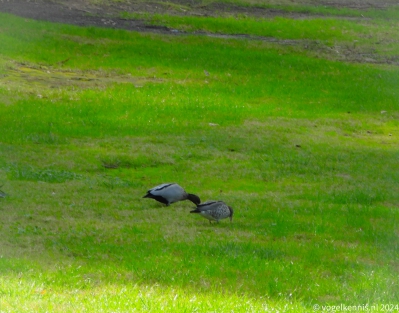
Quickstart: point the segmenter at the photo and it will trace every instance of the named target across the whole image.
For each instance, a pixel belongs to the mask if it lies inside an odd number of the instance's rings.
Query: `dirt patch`
[[[95,6],[83,3],[65,2],[51,2],[38,0],[34,1],[18,0],[13,0],[9,1],[3,0],[0,3],[0,12],[10,13],[19,16],[39,20],[83,26],[105,27],[141,31],[154,31],[154,28],[148,28],[144,23],[140,21],[123,19],[114,17],[117,12],[113,8]]]
[[[84,26],[91,26],[117,28],[140,31],[162,32],[171,32],[167,29],[145,25],[144,21],[119,18],[121,12],[136,13],[165,13],[178,15],[211,16],[227,14],[231,15],[238,14],[244,14],[249,16],[268,17],[283,16],[293,18],[307,18],[315,16],[305,13],[288,12],[281,10],[266,8],[258,6],[239,6],[225,3],[211,2],[206,5],[199,1],[191,0],[153,1],[155,2],[141,1],[111,2],[99,4],[94,4],[90,1],[66,0],[50,1],[52,0],[0,0],[0,11],[28,18]],[[319,0],[319,5],[326,5],[341,8],[345,7],[350,8],[364,9],[375,8],[382,8],[392,5],[397,4],[397,0],[387,0],[383,1],[379,0]],[[311,5],[315,5],[314,1],[310,0],[298,0],[293,3],[298,3]]]
[[[265,17],[269,17],[285,15],[294,16],[293,14],[289,14],[282,11],[240,7],[236,6],[228,6],[216,3],[205,6],[193,5],[188,2],[181,1],[174,4],[161,2],[157,3],[153,3],[149,2],[145,3],[140,2],[127,4],[119,3],[114,3],[107,5],[94,5],[86,1],[60,1],[56,2],[41,0],[34,0],[30,1],[24,0],[0,0],[0,11],[23,17],[60,23],[71,24],[81,26],[90,26],[114,28],[132,30],[142,32],[148,31],[162,33],[170,33],[171,31],[164,27],[149,26],[144,21],[131,19],[125,19],[120,17],[120,12],[137,13],[151,13],[202,16],[210,16],[224,14],[245,14]]]
[[[8,71],[7,76],[1,79],[1,83],[7,85],[18,84],[20,87],[22,83],[26,89],[39,90],[44,87],[53,89],[57,89],[63,87],[76,87],[80,89],[91,88],[101,88],[113,84],[131,84],[138,88],[143,86],[145,83],[150,82],[155,83],[163,80],[152,77],[134,77],[130,75],[121,75],[114,73],[98,71],[75,71],[56,69],[44,66],[34,66],[27,64],[17,63],[13,63],[12,67]],[[64,63],[68,62],[68,59],[58,62],[60,63]]]

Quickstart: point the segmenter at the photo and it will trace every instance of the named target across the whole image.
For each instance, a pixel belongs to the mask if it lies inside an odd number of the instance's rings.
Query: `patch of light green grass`
[[[288,304],[284,302],[264,297],[257,299],[238,294],[230,290],[215,294],[212,289],[202,292],[159,285],[135,284],[122,284],[108,283],[102,284],[86,275],[87,268],[81,267],[75,269],[71,267],[69,273],[73,274],[79,283],[70,288],[62,288],[55,286],[48,282],[40,280],[33,276],[27,275],[22,278],[10,276],[2,276],[0,284],[3,295],[0,301],[3,312],[29,312],[33,311],[76,312],[77,306],[81,312],[122,312],[126,311],[133,312],[156,312],[173,310],[175,312],[224,312],[228,311],[241,312],[258,312],[268,310],[283,312],[306,312],[305,308],[294,300]],[[60,270],[54,274],[56,279],[60,279]],[[67,281],[71,279],[64,277]],[[21,301],[22,297],[26,301]]]

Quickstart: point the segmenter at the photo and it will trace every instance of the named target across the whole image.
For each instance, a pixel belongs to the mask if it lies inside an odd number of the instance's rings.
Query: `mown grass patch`
[[[396,303],[399,298],[397,285],[398,231],[398,117],[397,68],[393,66],[345,63],[313,57],[305,52],[248,40],[225,40],[192,36],[178,37],[49,24],[2,15],[0,22],[0,39],[8,44],[0,46],[1,71],[0,86],[0,187],[8,196],[1,197],[0,308],[6,312],[57,311],[137,311],[258,312],[262,311],[309,312],[314,304],[369,304]],[[186,201],[166,207],[150,199],[141,199],[147,189],[158,183],[176,181],[203,200],[222,199],[235,209],[233,224],[226,220],[211,225],[204,219],[189,213],[193,205]],[[69,74],[96,80],[98,85],[87,83],[57,84],[55,80],[68,78]],[[134,85],[136,77],[145,80],[141,86]],[[30,83],[38,77],[42,80],[35,87]]]

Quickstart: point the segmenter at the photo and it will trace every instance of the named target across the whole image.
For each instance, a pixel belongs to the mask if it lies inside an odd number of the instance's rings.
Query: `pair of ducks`
[[[202,204],[199,197],[193,194],[187,193],[182,187],[175,183],[166,183],[155,187],[147,191],[147,194],[142,198],[151,198],[168,206],[172,203],[185,200],[189,200],[198,206],[193,210],[189,213],[198,213],[205,218],[209,219],[209,222],[214,221],[219,222],[219,220],[226,218],[230,218],[230,221],[232,221],[233,213],[233,209],[222,201],[207,201]]]

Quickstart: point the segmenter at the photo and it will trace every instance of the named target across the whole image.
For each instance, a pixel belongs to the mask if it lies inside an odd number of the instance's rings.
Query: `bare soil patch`
[[[45,86],[49,88],[74,87],[82,89],[89,88],[102,88],[108,85],[115,84],[131,84],[137,87],[141,87],[148,82],[156,83],[162,81],[162,79],[151,77],[140,77],[128,75],[121,75],[116,73],[99,71],[75,71],[59,69],[54,69],[53,67],[39,66],[35,66],[28,64],[24,64],[15,62],[9,70],[7,76],[1,80],[9,85],[15,84],[22,85],[20,84],[26,85],[25,87],[33,90],[37,90]],[[68,59],[60,62],[60,63],[64,63],[68,61]]]
[[[60,0],[56,1],[48,0],[0,0],[0,12],[5,12],[28,18],[84,26],[91,26],[117,28],[139,31],[164,32],[170,32],[166,28],[150,26],[139,20],[129,20],[118,17],[120,12],[124,12],[135,13],[133,12],[164,13],[182,15],[211,16],[225,14],[245,14],[249,16],[267,17],[284,16],[294,18],[302,18],[313,17],[305,13],[292,13],[281,10],[271,9],[253,6],[240,6],[223,3],[214,2],[204,5],[200,2],[195,0],[174,0],[168,1],[164,0],[153,2],[143,1],[110,2],[106,4],[94,4],[87,0]],[[366,0],[319,0],[316,4],[323,5],[327,5],[339,8],[354,8],[359,9],[382,8],[395,4],[396,0]],[[315,1],[309,0],[298,0],[295,2],[312,5],[315,5]]]

